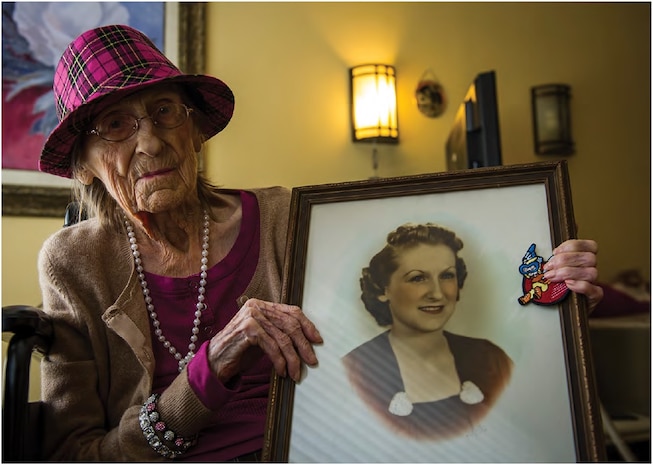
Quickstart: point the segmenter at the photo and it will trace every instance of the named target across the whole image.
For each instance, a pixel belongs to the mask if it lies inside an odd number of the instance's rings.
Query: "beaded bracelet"
[[[171,430],[167,428],[166,424],[160,419],[160,415],[156,408],[156,402],[159,398],[159,394],[152,394],[143,405],[140,410],[139,419],[140,426],[149,445],[158,453],[164,457],[173,459],[183,454],[189,448],[196,443],[197,435],[190,439],[179,436]],[[163,441],[159,435],[162,435]]]

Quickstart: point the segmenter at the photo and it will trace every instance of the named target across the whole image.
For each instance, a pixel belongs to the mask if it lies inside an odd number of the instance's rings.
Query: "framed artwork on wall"
[[[37,165],[41,148],[47,136],[57,123],[52,93],[52,80],[57,61],[66,45],[83,31],[105,24],[128,24],[144,32],[181,69],[188,72],[204,72],[205,4],[179,2],[3,2],[3,102],[2,173],[3,215],[20,216],[63,217],[66,205],[70,200],[70,180],[39,172]]]
[[[293,188],[283,296],[284,302],[300,306],[321,332],[324,343],[316,347],[318,367],[305,367],[299,383],[273,375],[263,458],[270,462],[416,463],[425,462],[570,462],[599,460],[604,452],[598,404],[588,347],[587,309],[584,298],[568,291],[564,284],[547,283],[537,276],[555,246],[576,235],[567,169],[562,161]],[[433,356],[448,357],[448,364],[433,363]],[[449,366],[446,372],[433,369]]]

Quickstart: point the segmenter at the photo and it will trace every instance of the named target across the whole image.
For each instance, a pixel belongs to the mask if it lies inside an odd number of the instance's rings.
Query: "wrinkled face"
[[[170,130],[155,124],[153,118],[139,119],[137,132],[123,141],[106,141],[96,134],[86,134],[82,142],[81,171],[77,178],[85,184],[89,184],[98,177],[122,208],[133,213],[140,212],[158,213],[169,210],[196,196],[197,171],[198,165],[196,153],[201,149],[201,138],[199,132],[194,126],[193,119],[190,115],[184,123]],[[123,123],[125,115],[131,115],[137,119],[147,116],[160,115],[168,112],[171,104],[184,104],[183,95],[178,87],[170,85],[162,85],[136,93],[104,109],[93,121],[90,128],[104,128],[101,133]]]
[[[442,329],[454,312],[458,294],[458,289],[455,254],[447,245],[435,245],[421,244],[414,247],[403,250],[397,258],[398,268],[392,275],[383,295],[379,296],[379,301],[388,302],[393,320],[393,330],[407,333],[422,332],[429,332]]]

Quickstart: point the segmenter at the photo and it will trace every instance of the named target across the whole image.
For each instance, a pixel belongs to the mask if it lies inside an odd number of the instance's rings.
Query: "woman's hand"
[[[552,282],[564,282],[570,290],[586,296],[589,306],[589,312],[593,310],[603,297],[603,289],[595,283],[598,277],[597,260],[598,244],[592,240],[567,240],[554,249],[552,258],[544,266],[544,277]]]
[[[222,382],[226,382],[234,376],[250,367],[260,356],[262,351],[270,358],[278,375],[283,376],[289,375],[295,382],[300,379],[302,362],[314,366],[318,362],[312,346],[323,341],[316,327],[303,313],[299,307],[249,298],[225,328],[213,337],[209,346],[209,359],[214,372]]]

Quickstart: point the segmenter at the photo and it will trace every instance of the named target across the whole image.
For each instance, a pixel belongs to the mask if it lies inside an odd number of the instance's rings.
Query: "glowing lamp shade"
[[[372,141],[390,143],[397,143],[399,135],[398,130],[396,87],[396,77],[394,67],[386,65],[374,64],[355,66],[350,69],[351,91],[351,112],[353,141]]]

